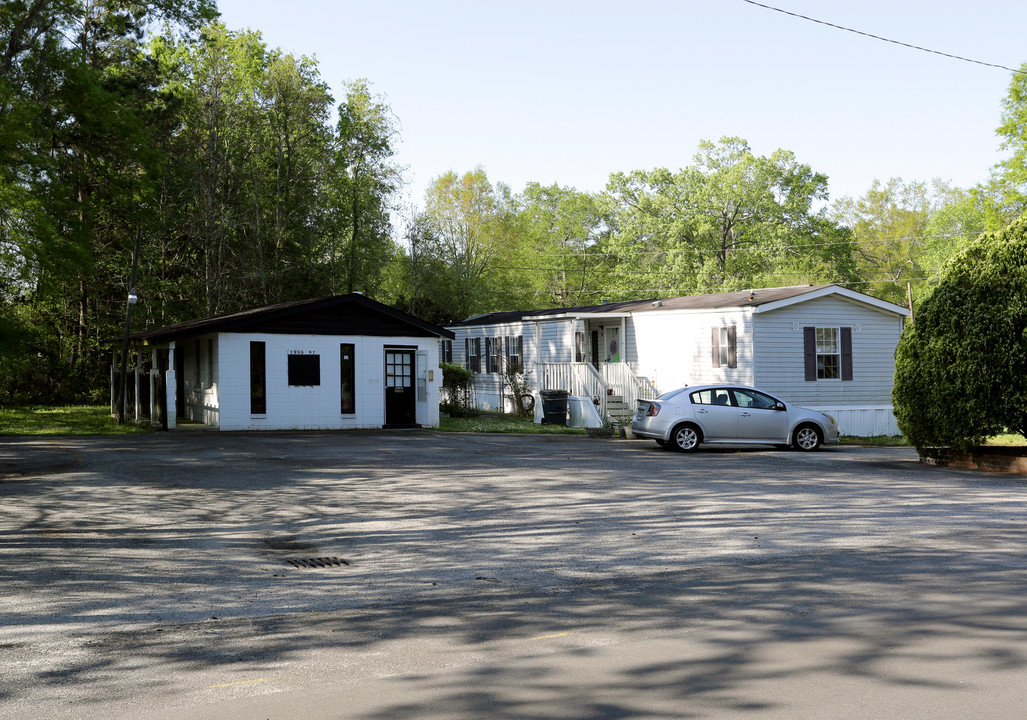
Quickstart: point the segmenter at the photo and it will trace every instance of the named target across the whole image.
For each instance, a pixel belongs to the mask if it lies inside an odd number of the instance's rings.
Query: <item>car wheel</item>
[[[816,427],[807,424],[799,426],[796,430],[794,436],[794,445],[798,450],[805,451],[814,451],[821,445],[822,441],[820,432]]]
[[[682,452],[691,452],[696,450],[702,441],[701,432],[695,425],[685,424],[675,428],[671,437],[673,449]]]

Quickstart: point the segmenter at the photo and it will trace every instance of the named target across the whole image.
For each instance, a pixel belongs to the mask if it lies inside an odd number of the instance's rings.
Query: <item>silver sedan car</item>
[[[755,388],[729,385],[707,385],[681,388],[666,393],[655,400],[639,400],[631,427],[636,436],[654,439],[660,446],[686,452],[694,451],[702,443],[749,444],[769,444],[784,448],[791,446],[804,451],[816,450],[821,444],[839,442],[839,430],[835,419],[827,414],[788,403]]]

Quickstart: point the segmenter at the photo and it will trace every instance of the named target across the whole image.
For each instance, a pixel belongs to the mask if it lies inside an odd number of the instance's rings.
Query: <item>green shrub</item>
[[[473,388],[475,373],[457,364],[443,363],[441,367],[443,374],[442,399],[440,403],[441,411],[453,417],[471,417],[478,414],[473,404]]]
[[[939,285],[916,311],[914,322],[906,325],[896,351],[896,369],[893,400],[900,430],[914,447],[947,446],[962,450],[983,443],[987,438],[1007,430],[1023,434],[1027,427],[1027,216],[999,232],[984,234],[946,264]]]

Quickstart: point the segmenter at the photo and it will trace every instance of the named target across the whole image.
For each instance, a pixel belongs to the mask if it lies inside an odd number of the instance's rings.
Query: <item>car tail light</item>
[[[651,403],[648,408],[646,415],[648,417],[654,417],[658,415],[660,411],[661,407],[658,403]]]

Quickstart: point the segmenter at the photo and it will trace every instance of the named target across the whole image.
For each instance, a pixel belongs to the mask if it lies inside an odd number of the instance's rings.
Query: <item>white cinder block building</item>
[[[224,430],[334,429],[433,426],[439,425],[439,393],[442,383],[439,361],[441,339],[452,339],[453,333],[355,293],[347,295],[278,304],[139,332],[129,336],[137,360],[129,378],[126,415],[174,429],[179,418]]]

